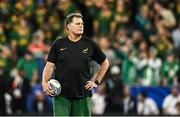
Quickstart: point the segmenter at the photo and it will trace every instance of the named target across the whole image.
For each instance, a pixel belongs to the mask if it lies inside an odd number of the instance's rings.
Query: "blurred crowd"
[[[92,100],[92,111],[94,115],[101,115],[110,113],[119,114],[137,114],[141,115],[164,114],[180,114],[180,95],[178,86],[180,82],[180,0],[93,0],[11,0],[0,0],[0,103],[0,115],[16,115],[25,114],[52,115],[52,98],[48,97],[43,94],[41,85],[42,73],[46,60],[50,45],[60,36],[66,36],[67,32],[64,23],[65,18],[69,13],[76,12],[82,13],[84,21],[85,29],[84,35],[93,39],[97,42],[106,55],[110,62],[110,67],[102,83],[94,92]],[[136,97],[131,97],[131,86],[142,86],[153,87],[151,86],[171,87],[172,93],[164,96],[162,108],[158,108],[156,102],[144,92],[139,92]],[[98,64],[93,64],[94,71],[98,68]]]

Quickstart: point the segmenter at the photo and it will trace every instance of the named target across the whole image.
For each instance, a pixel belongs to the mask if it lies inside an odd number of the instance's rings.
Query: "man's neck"
[[[69,33],[68,35],[68,39],[69,39],[74,42],[76,42],[80,40],[82,36],[83,35],[76,35]]]

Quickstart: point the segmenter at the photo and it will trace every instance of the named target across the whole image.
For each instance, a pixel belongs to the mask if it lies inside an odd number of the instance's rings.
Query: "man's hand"
[[[53,90],[52,89],[48,84],[48,82],[50,79],[54,70],[55,64],[50,62],[47,62],[43,71],[42,84],[43,91],[46,95],[53,96],[54,96]]]
[[[54,96],[54,93],[52,89],[47,82],[43,82],[42,84],[43,90],[44,93],[49,96]]]
[[[97,84],[95,82],[91,81],[87,81],[86,84],[85,88],[88,90],[91,90],[95,87],[97,87]]]

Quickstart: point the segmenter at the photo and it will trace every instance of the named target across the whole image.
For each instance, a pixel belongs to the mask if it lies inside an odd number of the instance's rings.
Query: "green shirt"
[[[129,84],[135,84],[136,82],[136,66],[134,62],[128,58],[124,60],[122,64],[122,76],[124,83]]]
[[[98,23],[99,21],[99,31],[100,35],[107,35],[108,34],[110,30],[110,26],[111,22],[112,21],[114,16],[112,12],[108,15],[110,16],[104,16],[102,15],[102,11],[98,14],[97,19]]]
[[[36,61],[34,59],[30,61],[26,60],[25,58],[21,58],[21,60],[20,58],[17,64],[17,68],[19,69],[20,68],[24,69],[25,73],[25,77],[26,77],[31,81],[32,81],[33,73],[34,70],[37,70],[38,67]]]
[[[172,84],[173,83],[173,79],[176,75],[177,77],[178,69],[179,71],[179,66],[177,62],[174,62],[170,63],[166,61],[166,63],[165,61],[161,68],[161,76],[166,77],[168,81],[168,84]]]

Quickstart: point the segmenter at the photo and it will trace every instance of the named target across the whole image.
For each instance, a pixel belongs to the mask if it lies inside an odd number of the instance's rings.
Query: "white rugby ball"
[[[59,83],[60,82],[54,79],[50,79],[48,82],[49,86],[52,88],[54,95],[52,96],[58,96],[61,92],[61,84]]]

